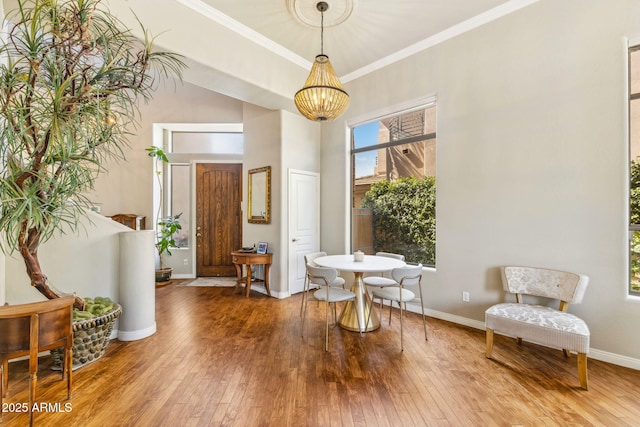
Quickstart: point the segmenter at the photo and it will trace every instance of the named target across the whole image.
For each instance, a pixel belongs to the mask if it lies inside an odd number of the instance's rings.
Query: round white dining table
[[[405,262],[393,258],[373,255],[365,255],[363,261],[354,261],[354,255],[329,255],[314,259],[314,262],[321,267],[330,267],[339,270],[353,272],[355,277],[351,289],[356,295],[355,301],[348,301],[345,306],[339,318],[338,324],[343,328],[352,331],[360,332],[361,331],[368,332],[379,328],[380,322],[375,310],[371,310],[369,324],[367,325],[367,317],[369,316],[370,298],[366,291],[363,279],[364,273],[379,273],[405,266]]]

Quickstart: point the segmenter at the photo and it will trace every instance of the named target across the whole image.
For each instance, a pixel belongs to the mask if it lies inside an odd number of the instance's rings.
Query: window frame
[[[631,223],[631,162],[634,160],[632,156],[632,101],[636,101],[640,100],[640,87],[637,88],[637,92],[632,92],[632,65],[636,63],[632,59],[632,53],[636,52],[640,52],[640,38],[633,40],[629,40],[626,51],[627,75],[627,143],[628,154],[627,171],[628,182],[627,195],[627,255],[627,292],[630,297],[640,297],[640,289],[635,291],[632,287],[632,270],[633,260],[631,246],[633,239],[634,233],[640,232],[640,224]],[[640,68],[640,58],[636,58],[637,63],[636,66]]]
[[[404,108],[392,108],[381,114],[370,115],[368,118],[348,123],[348,130],[350,146],[349,149],[349,170],[350,174],[349,205],[349,211],[350,235],[349,246],[352,252],[354,249],[354,225],[353,221],[354,199],[354,190],[356,181],[355,164],[355,156],[361,153],[380,150],[408,144],[424,142],[426,144],[432,140],[437,140],[437,109],[436,112],[436,131],[397,140],[394,140],[379,144],[357,148],[354,147],[355,143],[354,132],[355,128],[394,117],[421,110],[425,110],[431,108],[437,108],[436,96],[431,96]],[[424,264],[425,267],[436,267],[437,256],[433,265]],[[437,213],[436,215],[436,224],[437,222]]]

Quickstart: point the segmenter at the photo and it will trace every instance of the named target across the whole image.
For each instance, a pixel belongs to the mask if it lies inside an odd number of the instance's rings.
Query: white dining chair
[[[363,277],[363,281],[365,285],[373,287],[378,287],[391,286],[395,283],[390,276],[390,273],[380,272],[382,273],[371,274],[367,274]],[[388,252],[376,252],[374,256],[379,256],[397,259],[401,261],[405,261],[405,256],[401,254],[392,253]]]
[[[382,288],[386,286],[397,286],[397,282],[391,278],[390,272],[382,272],[379,274],[366,276],[362,278],[364,284],[371,294],[372,289],[378,288]],[[387,252],[376,252],[375,256],[380,256],[397,259],[401,261],[405,261],[405,255]],[[380,308],[382,308],[383,300],[380,300]]]
[[[421,308],[425,340],[428,340],[426,324],[426,320],[424,312],[424,303],[421,284],[422,272],[423,268],[422,263],[414,266],[407,266],[393,269],[391,274],[394,284],[375,288],[372,291],[370,308],[366,326],[368,327],[371,311],[373,308],[373,303],[375,299],[386,300],[390,300],[390,305],[389,324],[391,324],[391,307],[394,301],[397,303],[400,309],[400,323],[401,345],[401,351],[403,351],[403,312],[406,311],[406,303],[411,302],[419,303]],[[419,298],[415,293],[419,293]]]
[[[355,293],[344,289],[338,286],[333,285],[338,273],[336,269],[324,267],[318,267],[307,264],[307,274],[309,278],[310,286],[316,285],[319,288],[313,293],[315,300],[326,302],[325,321],[325,351],[328,351],[329,315],[329,306],[333,303],[333,314],[334,326],[336,323],[336,303],[350,301],[355,301],[356,295]],[[303,312],[302,329],[302,336],[304,336],[304,327],[306,316],[306,311],[307,304],[305,304],[305,308]],[[362,331],[359,319],[358,321],[359,330]]]
[[[310,290],[312,284],[310,283],[308,275],[308,270],[306,270],[305,275],[303,292],[302,293],[302,298],[300,312],[301,317],[308,298],[308,293]],[[318,266],[314,261],[315,259],[320,257],[327,256],[326,252],[321,251],[319,252],[315,252],[304,255],[305,262],[305,266],[308,264],[314,266]],[[339,286],[343,288],[345,284],[345,280],[341,277],[336,277],[330,286]],[[318,286],[313,286],[316,288]]]

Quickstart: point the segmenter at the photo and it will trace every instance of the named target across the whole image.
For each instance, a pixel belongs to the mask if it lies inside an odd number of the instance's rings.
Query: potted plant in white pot
[[[121,159],[139,114],[138,103],[140,99],[149,100],[158,80],[173,75],[179,78],[184,65],[178,55],[168,52],[155,52],[153,48],[154,39],[142,25],[143,40],[137,38],[97,0],[18,0],[17,9],[8,13],[10,24],[7,34],[0,42],[0,56],[5,62],[0,67],[0,234],[0,249],[5,253],[19,252],[24,261],[31,284],[47,298],[57,298],[65,294],[50,283],[41,266],[37,251],[41,245],[55,235],[77,230],[81,218],[88,215],[90,203],[83,195],[93,184],[109,158]],[[85,310],[85,300],[76,295],[75,308]]]
[[[156,233],[156,241],[155,245],[158,253],[158,268],[155,272],[155,281],[159,283],[169,281],[172,274],[172,267],[165,267],[164,257],[167,255],[171,256],[171,248],[177,248],[174,236],[176,232],[182,229],[179,221],[182,213],[162,217],[163,203],[163,182],[162,178],[163,164],[169,162],[165,152],[159,147],[155,146],[151,146],[146,149],[149,156],[155,159],[155,172],[158,184],[159,194],[158,205],[156,215],[157,220]]]

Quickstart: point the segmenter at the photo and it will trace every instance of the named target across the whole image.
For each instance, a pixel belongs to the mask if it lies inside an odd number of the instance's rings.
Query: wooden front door
[[[235,267],[232,261],[231,252],[240,248],[242,244],[242,213],[241,209],[242,193],[242,164],[222,164],[202,163],[196,165],[196,273],[198,277],[205,276],[234,276],[236,272]]]

